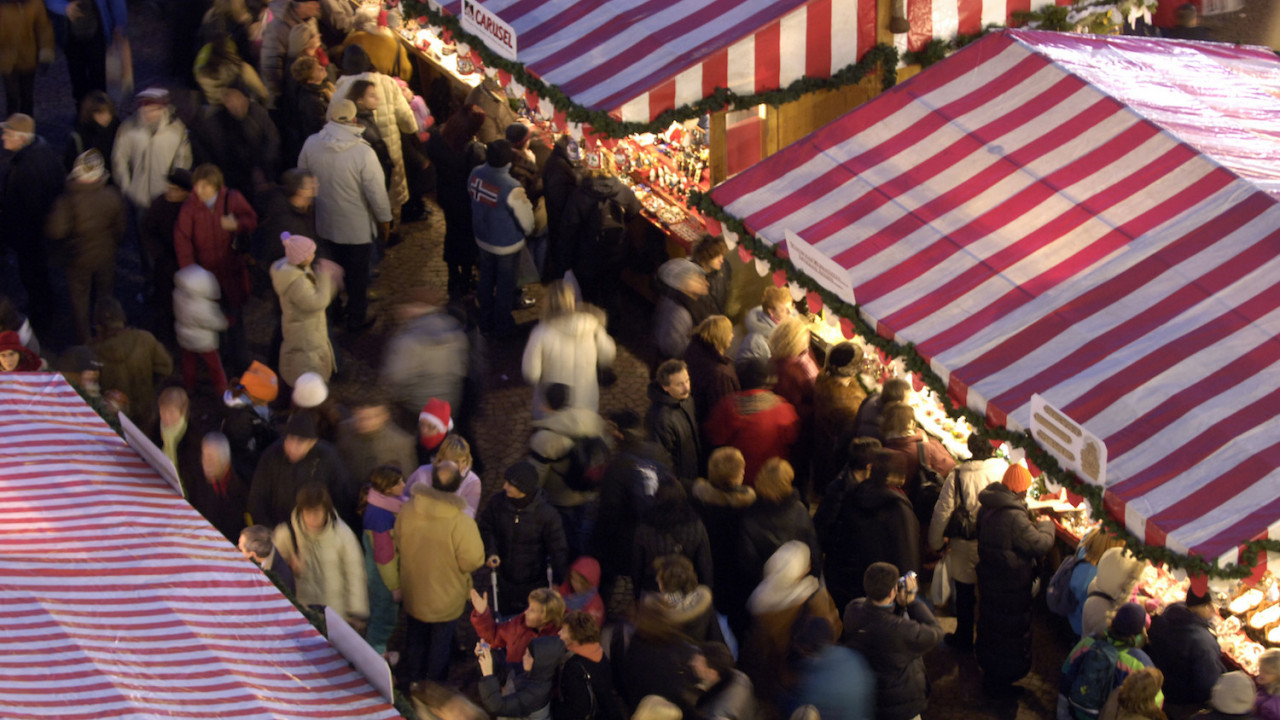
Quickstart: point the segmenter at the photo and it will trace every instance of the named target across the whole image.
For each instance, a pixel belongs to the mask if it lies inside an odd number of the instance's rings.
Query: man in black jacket
[[[1202,705],[1209,700],[1215,683],[1225,670],[1218,642],[1211,629],[1216,612],[1208,594],[1199,595],[1189,588],[1185,602],[1174,603],[1153,619],[1149,631],[1149,644],[1146,649],[1153,662],[1166,676],[1164,687],[1167,703],[1178,705]]]
[[[358,536],[361,528],[360,516],[357,512],[358,486],[350,482],[338,453],[331,444],[318,438],[315,415],[309,412],[296,412],[289,420],[285,437],[270,446],[263,454],[252,481],[249,496],[249,510],[254,523],[273,526],[289,520],[295,504],[298,491],[307,484],[320,484],[328,490],[339,516]]]
[[[515,615],[527,608],[529,591],[547,585],[546,569],[549,563],[554,582],[558,584],[563,580],[568,566],[568,546],[559,514],[547,500],[538,485],[538,472],[530,463],[523,461],[507,468],[502,494],[494,496],[477,517],[478,528],[484,543],[488,566],[497,570],[499,578],[499,615]]]
[[[0,243],[0,254],[6,245],[13,248],[17,255],[19,276],[27,294],[26,312],[36,333],[43,338],[50,337],[56,312],[43,233],[46,220],[55,198],[62,192],[65,182],[65,171],[56,151],[41,137],[37,135],[35,121],[29,115],[14,113],[1,125],[3,148],[9,154],[7,164],[0,167]]]
[[[601,632],[596,622],[588,613],[578,610],[567,614],[558,634],[569,653],[557,672],[556,687],[552,695],[551,714],[553,720],[624,720],[626,713],[614,688],[612,671],[601,644]]]
[[[882,720],[906,720],[920,716],[927,706],[928,684],[922,656],[940,644],[945,632],[927,606],[917,598],[917,581],[913,575],[900,579],[898,570],[893,564],[878,562],[868,567],[862,580],[868,596],[852,601],[845,610],[843,643],[862,654],[871,666],[876,676],[876,717]]]
[[[683,360],[670,359],[663,362],[658,368],[653,381],[649,384],[648,393],[651,404],[646,417],[646,426],[653,439],[663,446],[672,459],[672,471],[688,491],[698,476],[701,453],[701,444],[688,369]]]

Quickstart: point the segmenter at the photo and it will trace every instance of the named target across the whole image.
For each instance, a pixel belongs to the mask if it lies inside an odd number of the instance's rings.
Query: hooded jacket
[[[966,461],[958,465],[945,479],[928,528],[928,545],[935,551],[941,549],[946,539],[944,533],[953,511],[959,503],[962,496],[970,516],[976,519],[979,506],[979,494],[992,484],[1000,482],[1009,463],[997,458]],[[951,537],[949,548],[949,568],[952,578],[957,582],[977,584],[976,568],[978,559],[977,541]]]
[[[570,567],[566,580],[559,589],[566,605],[566,613],[576,610],[585,611],[596,620],[598,626],[603,627],[605,620],[605,607],[598,590],[601,580],[601,564],[594,558],[584,555],[574,560]],[[582,593],[575,593],[570,580],[575,573],[582,576],[590,587]]]
[[[485,563],[484,546],[475,522],[462,511],[466,503],[458,496],[420,484],[413,488],[411,499],[402,508],[395,525],[396,546],[400,557],[414,559],[401,565],[401,583],[405,611],[420,622],[433,623],[452,621],[460,616],[468,602],[472,581],[471,574]]]
[[[583,408],[566,407],[533,422],[529,446],[532,461],[538,470],[543,489],[552,505],[559,507],[577,507],[598,498],[598,491],[577,491],[568,487],[562,478],[571,468],[570,452],[578,438],[606,438],[606,428],[604,420],[595,411]]]
[[[174,278],[174,304],[175,330],[179,346],[183,349],[198,353],[216,351],[219,346],[219,333],[227,328],[227,320],[219,305],[220,287],[215,276],[199,265],[190,265],[176,272]]]
[[[743,321],[743,328],[745,332],[734,356],[734,362],[740,362],[749,358],[755,358],[769,360],[772,354],[768,344],[777,323],[765,310],[761,305],[749,310]]]
[[[373,118],[387,147],[393,166],[392,174],[389,180],[389,201],[392,208],[397,209],[409,199],[401,138],[401,133],[415,134],[419,130],[416,117],[391,76],[375,71],[368,55],[360,45],[352,45],[347,48],[343,56],[343,76],[336,81],[333,95],[334,99],[346,98],[352,84],[359,80],[367,80],[373,83],[379,95],[379,103],[373,114]]]
[[[369,614],[368,594],[362,546],[352,530],[335,515],[331,515],[323,529],[314,533],[307,528],[298,509],[290,514],[289,523],[278,524],[273,535],[273,543],[285,561],[298,556],[303,562],[303,570],[295,573],[296,599],[300,605],[322,605],[330,607],[344,616],[366,618]]]
[[[545,637],[534,640],[528,646],[534,660],[530,672],[516,676],[514,693],[503,696],[498,678],[494,675],[485,676],[480,680],[479,691],[482,705],[491,714],[498,717],[517,718],[529,718],[533,720],[544,720],[550,716],[550,708],[558,666],[566,651],[563,643],[559,637]]]
[[[656,379],[649,383],[647,390],[650,404],[646,417],[646,427],[652,437],[668,451],[672,461],[672,472],[688,487],[698,476],[702,453],[700,434],[698,430],[693,395],[679,401],[666,392]]]
[[[523,607],[528,591],[547,584],[546,570],[549,563],[555,580],[563,580],[568,564],[568,545],[559,514],[549,503],[541,489],[535,489],[532,498],[522,508],[504,494],[495,495],[478,515],[477,522],[487,556],[497,555],[502,559],[497,571],[506,589],[499,598],[504,607]]]
[[[725,642],[713,604],[713,595],[711,589],[705,585],[699,585],[692,592],[682,595],[673,593],[645,592],[640,599],[640,603],[682,634],[697,643],[708,642]]]
[[[569,407],[582,408],[595,412],[599,406],[598,369],[610,367],[616,357],[616,345],[605,329],[605,325],[594,313],[582,311],[547,319],[538,323],[531,333],[523,355],[522,370],[525,380],[534,385],[533,416],[537,420],[545,415],[543,396],[547,385],[561,383],[569,386]]]
[[[1164,691],[1168,702],[1176,704],[1203,704],[1210,699],[1214,684],[1225,671],[1221,651],[1210,622],[1193,611],[1182,601],[1169,606],[1152,620],[1146,650],[1152,661],[1165,675]]]
[[[790,403],[765,388],[738,392],[721,399],[704,424],[707,439],[713,446],[730,445],[742,452],[745,460],[745,484],[753,485],[757,473],[766,461],[774,457],[789,458],[792,446],[800,438],[801,421],[795,409]]]
[[[901,573],[919,570],[919,524],[909,500],[898,490],[881,483],[865,481],[848,491],[845,495],[832,530],[833,541],[824,566],[827,582],[834,597],[843,602],[864,596],[863,575],[868,567],[875,562],[887,562],[896,566]]]
[[[94,182],[68,181],[62,194],[58,196],[50,210],[45,227],[45,234],[50,240],[63,241],[61,256],[65,265],[83,268],[115,267],[117,250],[125,234],[126,220],[123,200],[119,191],[104,177]]]
[[[1140,579],[1146,563],[1125,553],[1122,548],[1111,548],[1106,551],[1099,561],[1096,576],[1089,586],[1082,610],[1082,636],[1087,637],[1107,632],[1113,612],[1129,600]]]
[[[844,634],[842,643],[861,653],[871,666],[876,676],[876,717],[885,720],[906,720],[920,715],[927,706],[929,687],[922,656],[940,644],[943,637],[943,629],[926,605],[917,598],[902,612],[895,606],[880,606],[864,597],[853,601],[844,612]]]
[[[1012,683],[1029,672],[1031,661],[1031,617],[1033,601],[1031,589],[1036,571],[1036,561],[1051,549],[1054,539],[1053,524],[1048,520],[1033,523],[1023,500],[1001,483],[989,486],[979,494],[978,537],[979,562],[977,568],[979,598],[976,654],[986,679],[994,685]]]
[[[270,273],[273,288],[279,297],[281,306],[283,342],[280,351],[279,378],[291,387],[302,374],[311,371],[317,373],[327,382],[336,368],[334,353],[329,337],[325,311],[338,291],[331,274],[302,268],[289,263],[288,258],[280,258],[271,266]]]
[[[173,111],[170,107],[164,113],[157,126],[152,129],[144,123],[140,111],[127,119],[120,126],[111,158],[112,178],[133,205],[140,208],[148,208],[155,197],[165,192],[168,184],[168,175],[176,168],[191,168],[192,152],[184,123],[173,115]]]
[[[323,239],[340,244],[370,244],[375,233],[375,222],[388,222],[393,218],[382,169],[372,148],[361,137],[361,126],[328,122],[321,131],[306,140],[298,159],[298,168],[313,172],[320,182],[315,202],[317,232]]]
[[[406,323],[393,337],[388,344],[381,375],[383,381],[404,410],[416,417],[427,401],[434,397],[448,402],[451,408],[461,408],[464,381],[467,376],[470,343],[462,325],[451,315],[441,311],[424,314]]]

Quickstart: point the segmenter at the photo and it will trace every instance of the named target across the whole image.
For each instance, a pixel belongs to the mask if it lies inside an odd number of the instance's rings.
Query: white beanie
[[[306,372],[297,378],[292,395],[292,403],[298,407],[307,409],[316,407],[327,399],[329,391],[325,382],[321,376],[315,372]]]
[[[1240,671],[1235,671],[1222,674],[1212,689],[1211,704],[1219,712],[1230,715],[1242,715],[1253,710],[1256,690],[1253,680],[1246,674]]]

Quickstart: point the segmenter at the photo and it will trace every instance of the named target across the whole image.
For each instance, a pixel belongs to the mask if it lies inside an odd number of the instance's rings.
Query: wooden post
[[[779,108],[768,104],[760,106],[764,109],[764,116],[762,120],[761,137],[761,159],[767,158],[776,152],[781,148],[780,139]]]
[[[727,179],[727,111],[722,110],[710,114],[709,140],[710,152],[710,183],[712,188]]]

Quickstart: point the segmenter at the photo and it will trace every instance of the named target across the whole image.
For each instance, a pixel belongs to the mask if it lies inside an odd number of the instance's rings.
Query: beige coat
[[[369,614],[368,595],[363,550],[353,531],[334,514],[324,529],[316,534],[306,530],[299,513],[296,509],[291,515],[292,533],[289,524],[282,523],[274,530],[273,543],[286,562],[298,555],[303,563],[303,569],[295,571],[296,599],[300,605],[325,605],[347,617],[367,618]]]
[[[346,98],[351,85],[358,80],[367,80],[374,83],[379,93],[379,105],[374,111],[374,120],[388,149],[393,165],[388,194],[393,215],[399,218],[399,209],[409,198],[400,133],[414,133],[418,131],[417,120],[392,77],[376,72],[367,72],[342,77],[337,80],[331,102]]]
[[[279,378],[292,387],[300,375],[309,371],[315,371],[327,382],[336,368],[334,353],[329,337],[325,311],[338,291],[330,274],[303,270],[298,266],[289,264],[287,258],[281,258],[271,266],[270,273],[273,286],[281,302],[283,343],[280,350]]]
[[[401,585],[405,611],[421,622],[446,622],[458,618],[467,606],[472,585],[471,573],[480,568],[485,559],[483,543],[476,522],[465,514],[466,501],[457,495],[436,490],[428,484],[413,485],[410,501],[403,506],[395,524],[394,536],[401,563]]]

